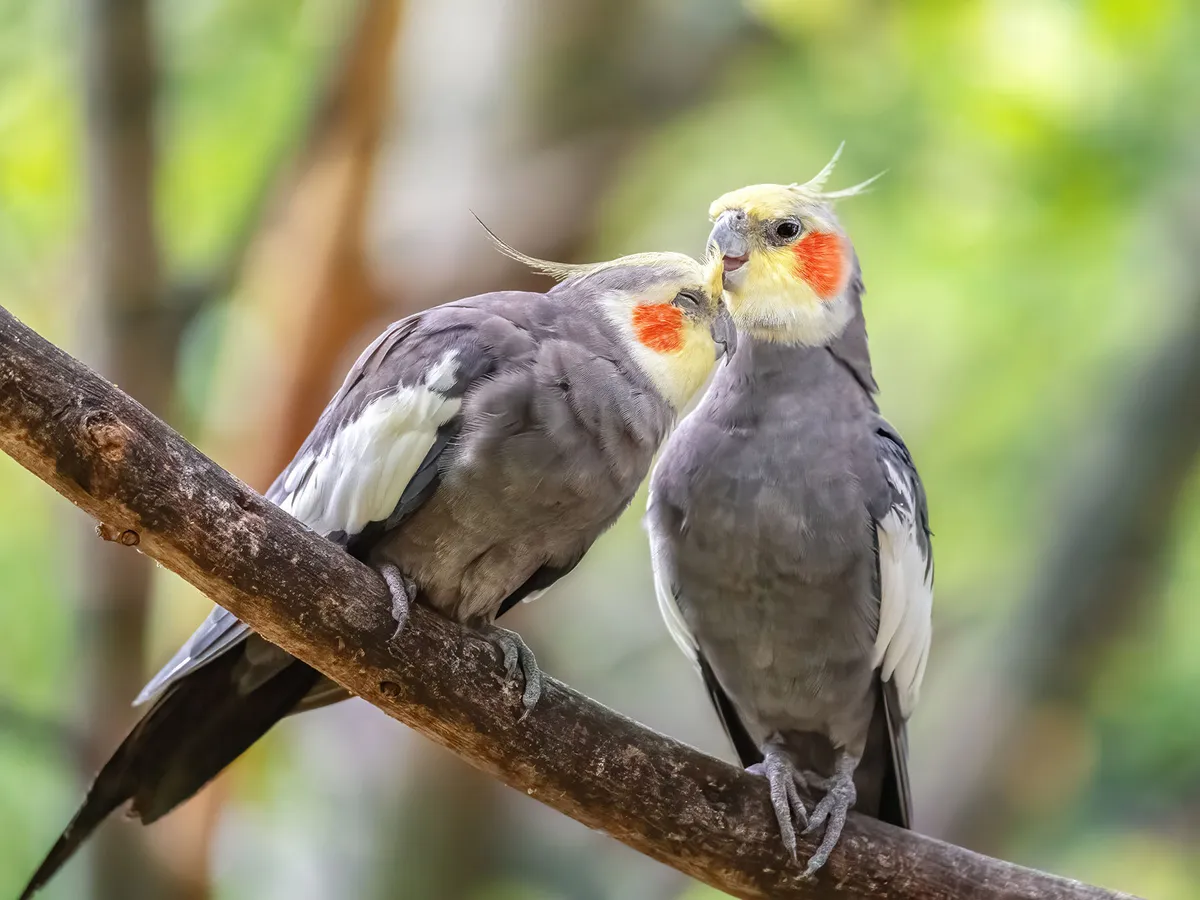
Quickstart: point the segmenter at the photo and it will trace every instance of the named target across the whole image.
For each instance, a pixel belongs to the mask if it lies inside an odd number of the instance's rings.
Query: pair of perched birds
[[[628,505],[665,440],[651,483],[647,519],[658,599],[671,633],[694,661],[741,762],[766,777],[784,845],[795,860],[797,827],[826,830],[806,869],[812,874],[827,861],[851,807],[903,827],[911,823],[904,726],[917,700],[931,635],[932,561],[924,491],[904,442],[878,413],[861,304],[862,284],[857,257],[829,204],[862,188],[823,192],[836,158],[804,185],[758,185],[717,199],[707,261],[670,253],[639,254],[596,265],[565,266],[505,252],[561,279],[547,294],[500,292],[452,302],[396,322],[363,353],[296,456],[267,492],[268,498],[381,573],[400,629],[417,600],[478,631],[501,648],[511,675],[523,674],[525,707],[537,704],[542,675],[520,636],[494,625],[495,618],[565,576]],[[97,776],[84,803],[22,894],[27,898],[44,884],[107,815],[125,802],[147,824],[189,798],[284,716],[346,698],[347,692],[218,608],[137,698],[153,705]],[[670,430],[723,355],[711,385],[695,410]],[[825,792],[809,813],[796,784]]]

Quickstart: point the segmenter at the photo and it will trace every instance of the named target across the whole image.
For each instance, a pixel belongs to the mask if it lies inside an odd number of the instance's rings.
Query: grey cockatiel
[[[916,704],[931,639],[932,561],[924,490],[904,442],[878,412],[860,300],[862,285],[855,253],[827,203],[834,195],[819,192],[829,168],[806,186],[757,185],[727,194],[711,207],[716,224],[710,239],[725,259],[727,302],[741,333],[736,353],[719,369],[706,395],[668,441],[652,476],[647,521],[661,609],[679,645],[695,659],[718,714],[744,765],[766,776],[785,845],[796,856],[795,819],[812,831],[826,824],[823,841],[807,865],[809,874],[821,867],[837,841],[850,806],[897,825],[910,826],[911,806],[906,768],[905,722]],[[809,817],[796,791],[797,776],[825,794]]]
[[[703,382],[735,332],[720,299],[721,260],[704,265],[680,254],[643,254],[591,266],[559,266],[507,252],[564,280],[547,293],[494,293],[453,302],[397,322],[364,351],[294,459],[269,489],[266,497],[379,570],[388,585],[398,626],[402,628],[411,602],[419,601],[479,631],[502,647],[510,677],[523,670],[525,706],[536,703],[542,680],[534,659],[518,636],[492,625],[494,618],[567,574],[630,502],[673,420]],[[345,698],[342,688],[254,634],[219,607],[137,698],[154,704],[99,773],[82,807],[21,895],[26,898],[44,884],[107,815],[127,800],[143,823],[150,823],[185,801],[285,715]]]

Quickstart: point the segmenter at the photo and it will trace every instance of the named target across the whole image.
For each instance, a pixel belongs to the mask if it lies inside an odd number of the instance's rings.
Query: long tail
[[[877,708],[876,719],[883,718],[886,731],[886,741],[876,742],[884,752],[880,754],[885,760],[885,775],[881,788],[879,819],[906,828],[913,828],[913,808],[911,790],[908,773],[908,750],[906,724],[899,714],[900,707],[894,681],[883,686],[882,718]]]
[[[196,793],[301,701],[318,680],[319,673],[297,660],[249,692],[238,690],[237,667],[243,661],[244,645],[239,645],[173,685],[135,726],[94,780],[81,806],[20,895],[20,900],[27,900],[51,879],[107,816],[130,799],[133,813],[145,824],[153,822]]]

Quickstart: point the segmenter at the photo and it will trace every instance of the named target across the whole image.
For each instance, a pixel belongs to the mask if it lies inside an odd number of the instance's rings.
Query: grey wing
[[[661,614],[671,636],[683,653],[699,668],[700,660],[698,644],[687,625],[679,608],[674,574],[671,566],[669,538],[660,532],[660,525],[657,521],[655,493],[652,475],[651,487],[648,494],[646,524],[650,543],[652,570],[656,596]]]
[[[645,522],[649,538],[655,591],[661,614],[670,634],[678,646],[697,668],[723,729],[743,765],[748,767],[762,761],[762,753],[751,737],[730,699],[700,649],[698,643],[685,622],[678,603],[678,590],[671,562],[671,550],[666,523],[662,520],[670,515],[656,503],[653,475],[647,504],[648,510]]]
[[[886,494],[871,512],[875,520],[878,552],[880,606],[874,663],[880,670],[883,682],[895,682],[902,719],[908,719],[917,702],[930,648],[932,626],[933,560],[925,492],[908,450],[894,429],[881,420],[876,432],[877,453],[884,478]]]
[[[436,486],[440,463],[458,429],[457,415],[467,388],[492,370],[496,356],[470,338],[470,311],[445,307],[396,322],[363,352],[299,451],[266,493],[267,498],[317,532],[340,542],[353,552],[367,539],[399,524],[420,505]],[[185,644],[144,688],[134,703],[140,705],[157,697],[170,685],[251,637],[243,662],[234,670],[241,690],[250,691],[293,662],[292,657],[260,638],[231,614],[218,606]]]
[[[205,664],[244,639],[250,634],[250,629],[222,607],[216,606],[204,622],[175,654],[171,659],[145,686],[134,701],[135,706],[141,705],[156,697],[170,684],[186,674]]]
[[[930,649],[933,578],[933,561],[927,504],[924,488],[906,446],[892,427],[881,420],[875,437],[887,493],[875,510],[880,612],[875,648],[875,663],[880,669],[882,696],[892,765],[889,769],[890,783],[885,781],[881,818],[909,828],[912,818],[912,798],[908,776],[906,723],[916,705]]]

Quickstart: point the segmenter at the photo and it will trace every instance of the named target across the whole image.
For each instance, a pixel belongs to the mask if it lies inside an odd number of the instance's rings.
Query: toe
[[[831,788],[815,809],[808,826],[805,830],[805,835],[814,832],[824,823],[825,829],[821,843],[810,859],[806,868],[805,876],[811,876],[825,865],[831,853],[839,841],[849,810],[855,802],[856,794],[852,779],[832,779]]]
[[[808,814],[800,795],[794,778],[787,780],[786,785],[787,791],[793,817],[801,826],[806,828],[808,824]]]
[[[504,668],[506,680],[510,681],[514,680],[519,667],[519,649],[517,645],[506,632],[499,631],[489,636],[489,641],[500,654],[502,667]]]
[[[839,810],[832,815],[821,843],[808,862],[805,872],[805,877],[811,877],[827,863],[830,855],[835,848],[840,838],[845,819],[845,813]]]
[[[797,818],[802,822],[806,820],[806,814],[795,786],[792,767],[785,757],[775,754],[767,755],[764,768],[769,782],[771,802],[780,831],[782,841],[792,860],[798,861],[795,823]]]
[[[836,797],[831,793],[827,793],[818,803],[808,820],[808,824],[804,831],[805,834],[811,834],[821,827],[827,820],[833,806],[836,801]]]
[[[518,649],[511,644],[507,644],[502,647],[503,653],[503,663],[507,680],[510,681],[515,681],[520,667],[520,657]]]
[[[532,709],[540,699],[543,689],[543,678],[541,672],[531,654],[522,660],[521,667],[524,675],[525,685],[522,701],[527,711]]]
[[[785,797],[777,797],[773,794],[772,803],[780,832],[782,842],[793,862],[798,862],[797,838],[795,827],[792,820],[792,811]]]
[[[813,878],[818,871],[822,868],[828,860],[830,850],[824,848],[824,843],[822,847],[816,851],[810,859],[805,869],[804,878]]]
[[[383,563],[378,570],[385,583],[391,599],[391,613],[396,625],[392,640],[398,639],[406,627],[410,612],[410,599],[415,593],[415,587],[410,580],[405,577],[398,567],[390,563]]]

